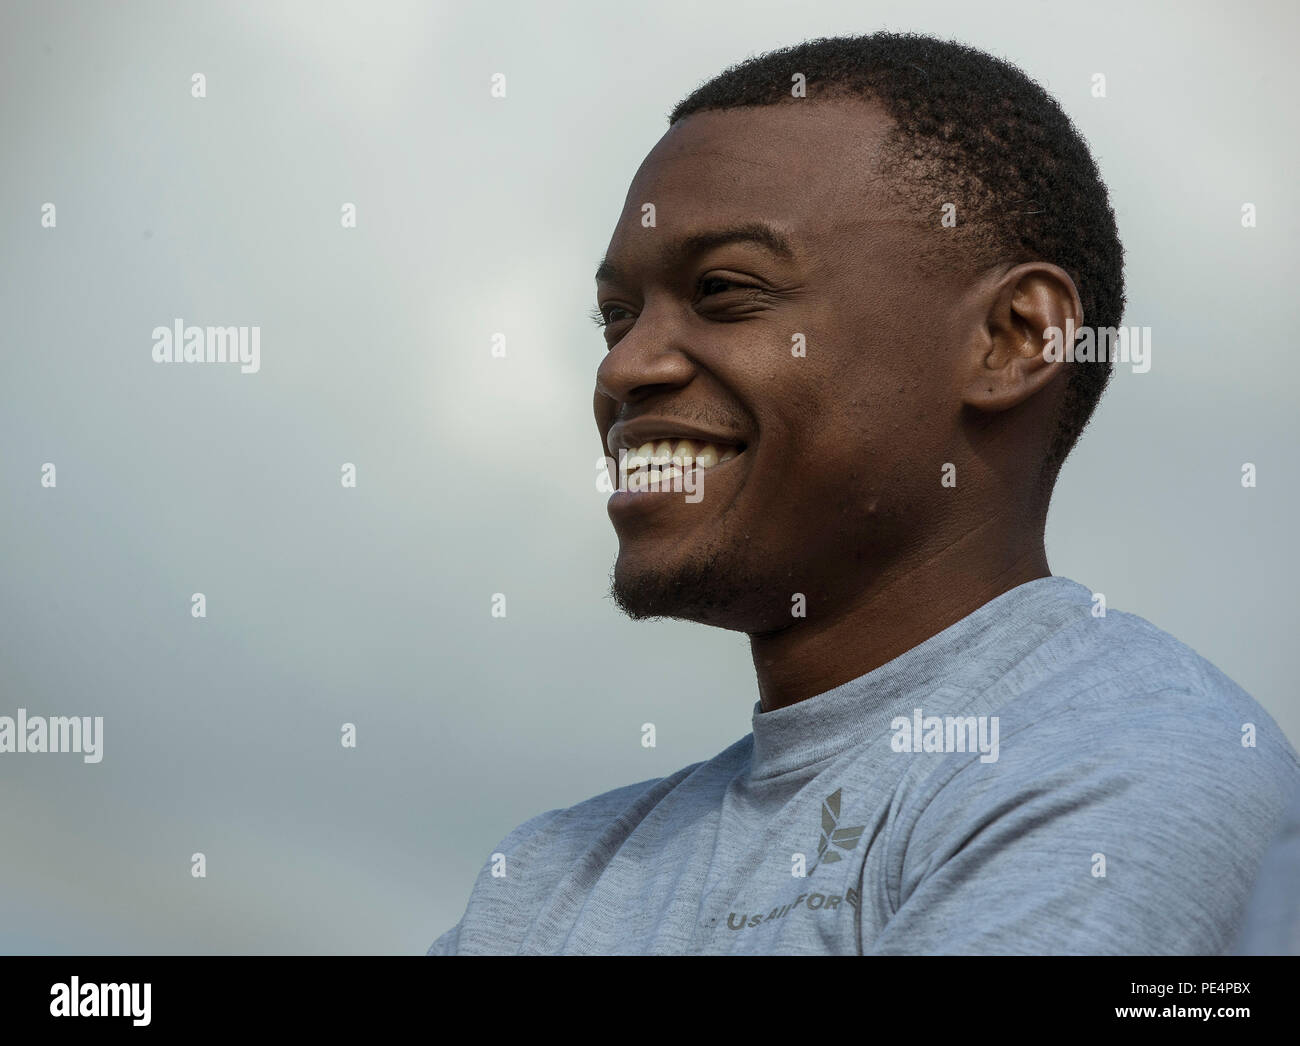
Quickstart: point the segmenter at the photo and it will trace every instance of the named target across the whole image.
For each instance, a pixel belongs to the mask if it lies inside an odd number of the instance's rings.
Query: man
[[[881,35],[813,41],[744,62],[701,87],[674,110],[668,131],[638,169],[596,280],[607,351],[596,377],[595,416],[620,486],[608,506],[620,542],[612,593],[629,616],[681,618],[749,634],[759,686],[750,734],[711,760],[535,817],[508,834],[480,875],[463,918],[429,953],[1214,953],[1232,946],[1258,864],[1300,776],[1296,752],[1254,699],[1181,643],[1049,569],[1042,540],[1052,484],[1106,385],[1111,364],[1063,357],[1050,332],[1113,329],[1123,313],[1122,251],[1105,189],[1085,144],[1055,102],[1014,67],[966,47],[918,36]]]

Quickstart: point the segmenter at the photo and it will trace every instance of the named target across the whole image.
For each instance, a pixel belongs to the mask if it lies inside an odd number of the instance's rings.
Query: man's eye
[[[725,276],[712,275],[699,278],[696,285],[696,300],[730,292],[733,296],[733,305],[738,304],[742,301],[758,301],[766,298],[768,294],[764,287]]]
[[[702,277],[697,281],[696,288],[695,306],[716,319],[738,319],[769,307],[772,300],[770,293],[760,286],[728,277],[715,275]],[[706,299],[722,296],[719,301],[705,303]]]
[[[605,307],[597,306],[592,310],[591,318],[598,327],[605,327],[617,322],[622,318],[619,314],[622,313],[629,317],[632,315],[629,310],[618,306],[609,306]]]
[[[701,278],[697,286],[701,296],[706,297],[712,294],[721,293],[729,288],[738,288],[746,286],[721,277],[711,276]]]

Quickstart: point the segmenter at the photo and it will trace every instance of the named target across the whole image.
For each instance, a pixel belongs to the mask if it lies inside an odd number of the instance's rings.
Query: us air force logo
[[[823,801],[821,813],[821,831],[817,851],[817,859],[810,873],[823,863],[832,863],[842,860],[842,852],[846,853],[855,849],[866,826],[839,827],[842,789],[838,789]]]

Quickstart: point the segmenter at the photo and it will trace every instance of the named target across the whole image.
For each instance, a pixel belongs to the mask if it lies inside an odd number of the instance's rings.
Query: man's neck
[[[849,605],[831,614],[810,607],[809,617],[784,631],[750,636],[762,711],[770,711],[802,701],[873,671],[954,624],[998,596],[1029,581],[1050,576],[1041,531],[1035,538],[1006,549],[990,563],[987,533],[978,528],[924,561],[878,580]]]

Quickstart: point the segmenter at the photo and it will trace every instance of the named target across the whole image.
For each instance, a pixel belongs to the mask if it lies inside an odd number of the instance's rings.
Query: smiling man
[[[596,376],[595,419],[617,475],[637,478],[608,502],[619,545],[612,594],[632,618],[675,617],[748,634],[759,683],[750,733],[711,760],[535,817],[506,836],[481,874],[460,922],[429,953],[1216,953],[1232,946],[1261,857],[1300,778],[1296,752],[1253,698],[1180,642],[1048,568],[1043,533],[1053,483],[1105,387],[1112,364],[1046,352],[1053,331],[1115,328],[1123,310],[1122,252],[1106,190],[1085,144],[1056,103],[1020,71],[983,53],[925,37],[882,35],[814,41],[749,60],[703,85],[672,112],[670,127],[637,172],[597,276],[598,309],[608,348]]]

